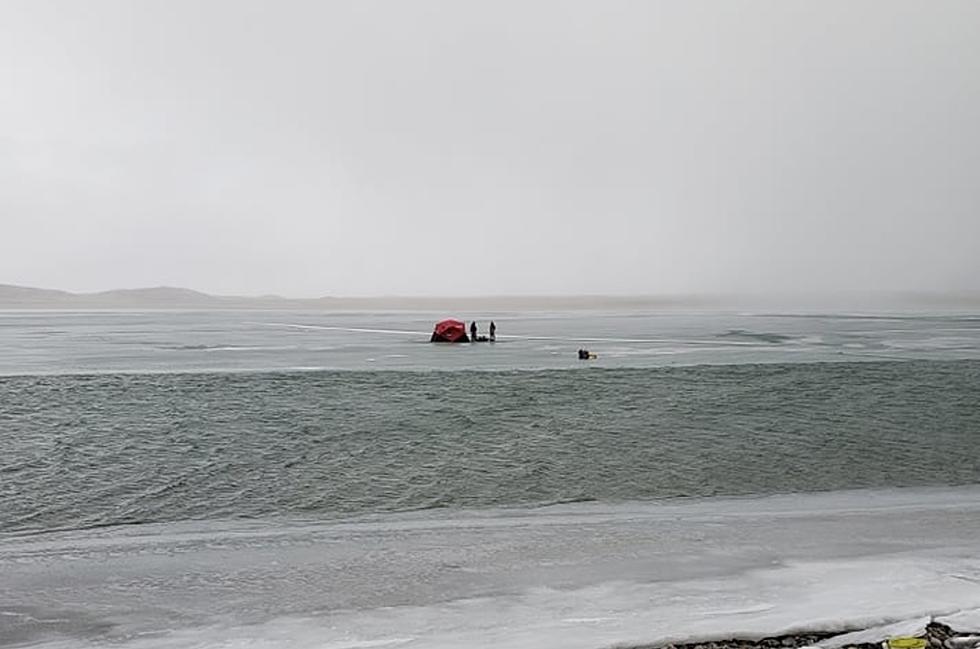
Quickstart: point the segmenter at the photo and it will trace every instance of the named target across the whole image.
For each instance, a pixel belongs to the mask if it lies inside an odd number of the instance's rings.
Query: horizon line
[[[309,297],[296,297],[273,293],[250,294],[234,293],[213,293],[193,288],[166,284],[81,291],[16,284],[0,283],[0,289],[6,289],[59,294],[66,297],[105,297],[115,293],[145,293],[155,291],[170,291],[217,299],[272,300],[298,301],[341,300],[448,300],[497,299],[514,300],[559,299],[662,300],[710,300],[796,298],[870,297],[874,296],[898,298],[959,297],[980,298],[980,290],[894,289],[783,290],[761,291],[630,293],[609,293],[595,292],[573,293],[547,293],[427,294],[399,294],[395,293],[347,295],[325,294]]]

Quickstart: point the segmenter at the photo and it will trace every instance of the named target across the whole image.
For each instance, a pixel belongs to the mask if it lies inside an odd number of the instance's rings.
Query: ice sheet
[[[980,609],[966,609],[968,610],[959,611],[951,615],[945,616],[937,617],[936,621],[949,626],[956,631],[962,633],[980,633]]]
[[[980,489],[866,492],[624,505],[582,504],[531,510],[421,512],[332,523],[289,521],[187,523],[0,538],[0,645],[153,649],[180,647],[221,648],[491,647],[584,649],[736,636],[757,637],[809,629],[844,631],[912,618],[980,608]]]

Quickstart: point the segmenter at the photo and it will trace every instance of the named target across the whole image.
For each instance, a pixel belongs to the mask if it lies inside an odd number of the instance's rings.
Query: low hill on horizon
[[[834,296],[709,296],[705,295],[645,296],[561,295],[523,296],[413,296],[288,298],[275,295],[251,296],[219,296],[185,288],[163,286],[82,293],[5,284],[0,284],[0,310],[174,310],[219,309],[402,310],[436,311],[495,310],[499,311],[602,309],[676,309],[747,308],[780,309],[844,308],[849,309],[939,308],[980,309],[980,293],[851,293]]]
[[[347,310],[362,309],[403,310],[450,310],[466,308],[494,308],[504,310],[539,309],[626,308],[684,306],[690,307],[709,306],[710,300],[693,296],[462,296],[429,297],[425,296],[287,298],[275,295],[251,296],[227,296],[213,295],[190,289],[164,286],[132,289],[117,289],[88,293],[74,293],[66,291],[0,284],[0,309],[289,309]]]

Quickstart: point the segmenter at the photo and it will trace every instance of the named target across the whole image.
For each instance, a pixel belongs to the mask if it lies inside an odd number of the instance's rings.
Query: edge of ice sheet
[[[409,530],[476,526],[490,528],[526,525],[531,521],[536,525],[564,525],[583,518],[591,522],[686,520],[749,518],[788,518],[815,515],[843,515],[943,509],[980,511],[980,485],[860,489],[779,494],[676,498],[646,501],[599,502],[590,501],[476,509],[460,508],[438,508],[364,514],[321,520],[293,516],[264,518],[189,520],[165,523],[125,524],[76,529],[62,529],[39,532],[30,530],[0,533],[0,544],[60,542],[65,536],[97,544],[101,541],[112,542],[121,537],[134,544],[143,538],[149,543],[175,539],[210,538],[215,532],[230,536],[256,537],[290,535],[297,532],[368,530],[377,528]]]
[[[878,643],[894,637],[902,636],[919,637],[926,633],[926,628],[932,620],[931,615],[892,623],[851,632],[825,639],[805,649],[838,649],[847,645]]]
[[[962,610],[950,615],[936,617],[935,621],[948,626],[959,633],[980,633],[980,608]]]

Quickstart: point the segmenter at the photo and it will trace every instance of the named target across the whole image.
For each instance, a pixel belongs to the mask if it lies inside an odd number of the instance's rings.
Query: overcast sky
[[[980,1],[599,1],[504,2],[348,1],[0,0],[0,282],[80,291],[173,284],[216,293],[289,295],[632,294],[866,290],[980,290]]]

